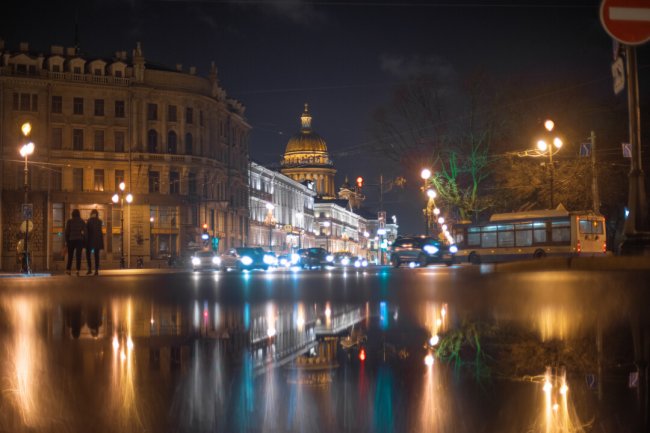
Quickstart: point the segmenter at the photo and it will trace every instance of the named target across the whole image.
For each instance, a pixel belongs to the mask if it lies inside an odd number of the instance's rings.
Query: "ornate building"
[[[314,200],[315,192],[298,182],[280,173],[273,171],[251,161],[249,173],[250,187],[249,198],[250,220],[248,245],[262,247],[267,250],[279,253],[294,251],[298,248],[305,248],[314,246]]]
[[[220,249],[245,244],[248,228],[248,138],[250,127],[244,117],[244,107],[237,101],[229,98],[218,83],[216,66],[212,65],[207,77],[197,76],[195,67],[168,69],[147,62],[139,43],[130,56],[123,51],[110,58],[89,58],[80,54],[77,49],[54,46],[46,55],[30,51],[27,43],[21,43],[18,52],[8,51],[0,40],[0,147],[3,160],[0,166],[0,210],[2,269],[11,270],[15,268],[17,242],[20,238],[23,167],[18,151],[22,139],[20,128],[25,121],[32,124],[31,140],[35,143],[35,151],[29,160],[29,200],[34,206],[34,227],[30,235],[30,247],[34,269],[60,269],[63,265],[63,227],[72,209],[79,209],[85,219],[92,209],[98,209],[105,228],[106,249],[103,253],[107,266],[115,266],[123,253],[128,265],[133,266],[138,256],[146,263],[198,247],[203,225],[209,234],[221,238]],[[111,198],[122,181],[133,196],[132,204],[113,204]]]
[[[336,198],[336,192],[334,184],[334,177],[336,173],[333,163],[329,156],[325,140],[313,131],[311,124],[312,120],[307,103],[301,118],[301,131],[295,135],[288,141],[282,163],[281,173],[299,182],[312,182],[317,195],[322,198]]]

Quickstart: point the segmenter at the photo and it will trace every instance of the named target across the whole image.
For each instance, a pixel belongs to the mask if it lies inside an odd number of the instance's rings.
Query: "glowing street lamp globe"
[[[113,204],[114,203],[118,203],[119,199],[119,198],[118,194],[114,194],[112,197]]]
[[[435,190],[431,189],[428,189],[427,192],[427,196],[431,199],[435,199],[437,195]]]
[[[561,139],[557,137],[553,139],[553,145],[558,149],[560,149],[562,147],[563,143]]]
[[[422,179],[426,180],[430,178],[431,176],[431,170],[430,170],[426,168],[421,171],[421,175]]]
[[[547,150],[548,146],[545,140],[539,140],[537,143],[537,147],[541,152],[545,152]]]
[[[550,120],[546,120],[544,124],[545,129],[550,132],[551,131],[553,130],[555,125],[553,121],[549,119]]]
[[[126,202],[130,204],[133,200],[133,198],[132,193],[131,195],[130,193],[126,195]]]

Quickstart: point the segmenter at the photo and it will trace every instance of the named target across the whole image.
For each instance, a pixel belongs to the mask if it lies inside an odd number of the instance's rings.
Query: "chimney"
[[[196,67],[194,66],[190,66],[189,70],[189,74],[194,75],[196,75]]]
[[[182,64],[176,64],[176,69],[178,72],[182,72]]]
[[[74,47],[67,47],[66,50],[66,55],[70,57],[74,57],[76,54],[76,48]]]
[[[64,51],[64,50],[63,46],[53,45],[51,47],[51,54],[54,55],[63,55]]]
[[[19,45],[19,50],[22,52],[28,52],[29,50],[29,46],[28,42],[20,42]]]

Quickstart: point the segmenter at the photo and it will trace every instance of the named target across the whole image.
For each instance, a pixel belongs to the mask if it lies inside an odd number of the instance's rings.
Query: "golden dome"
[[[326,141],[312,130],[311,125],[312,118],[308,110],[308,104],[305,104],[305,109],[301,117],[301,121],[302,127],[300,132],[296,134],[288,141],[285,152],[285,157],[298,154],[308,156],[304,154],[310,154],[314,156],[325,156],[325,159],[329,159],[327,156],[327,148]]]

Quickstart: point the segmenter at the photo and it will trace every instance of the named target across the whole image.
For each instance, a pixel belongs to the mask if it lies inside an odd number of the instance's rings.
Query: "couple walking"
[[[72,218],[67,221],[65,229],[65,239],[67,250],[67,259],[66,274],[71,275],[72,259],[74,253],[76,260],[76,274],[79,275],[81,264],[81,252],[84,247],[86,250],[86,256],[88,268],[87,275],[92,275],[91,257],[91,253],[94,253],[95,262],[94,275],[98,275],[99,267],[100,250],[104,248],[102,229],[102,222],[99,218],[97,209],[93,209],[87,222],[82,219],[78,209],[72,210]]]

